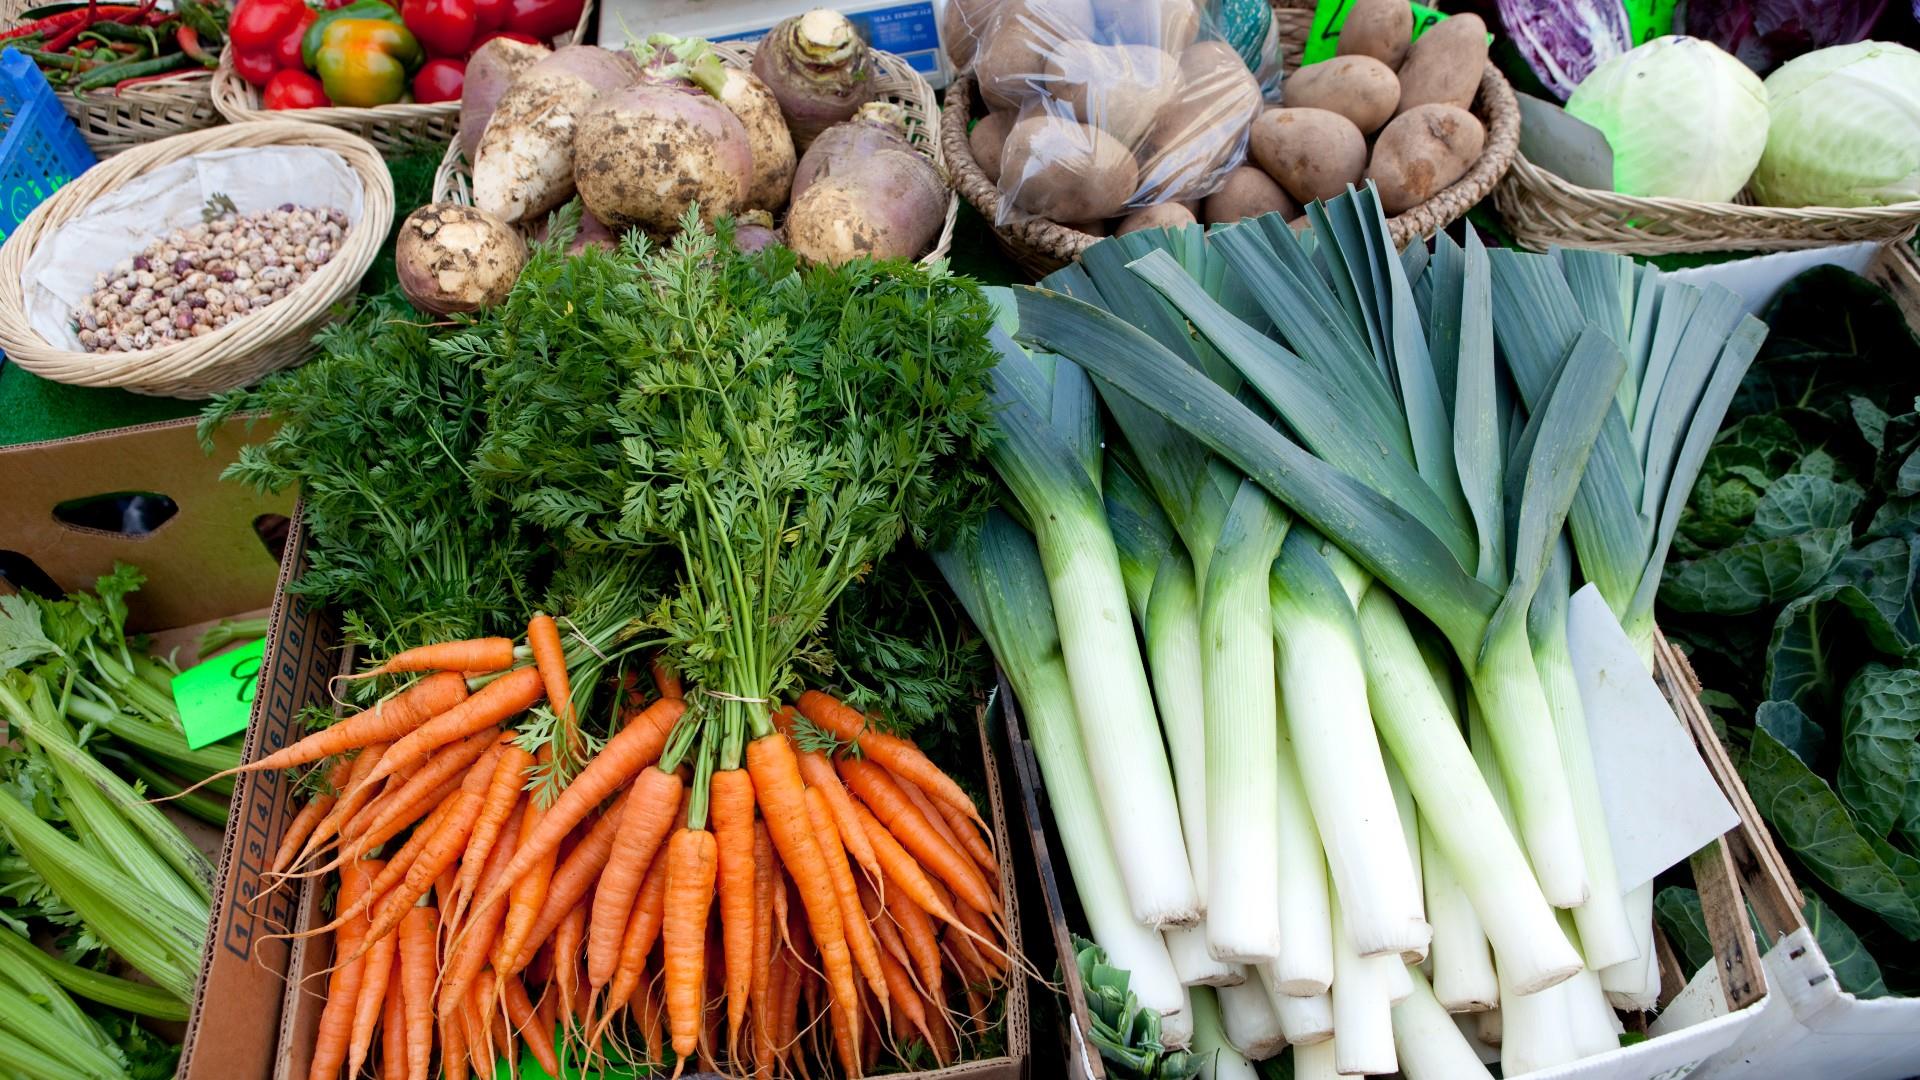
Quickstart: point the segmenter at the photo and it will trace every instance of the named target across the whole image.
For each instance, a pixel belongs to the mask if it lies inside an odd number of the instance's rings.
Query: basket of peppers
[[[391,157],[450,142],[456,133],[466,60],[482,43],[501,36],[546,44],[569,42],[585,33],[592,0],[395,0],[326,0],[331,6],[317,7],[302,0],[238,0],[231,16],[231,30],[212,82],[215,107],[232,122],[277,117],[314,122],[355,131]]]
[[[223,122],[211,98],[212,72],[226,35],[227,12],[223,5],[199,0],[179,0],[163,9],[153,0],[132,4],[82,0],[36,5],[29,0],[0,0],[0,45],[11,46],[34,61],[48,79],[62,105],[97,157],[103,158],[155,139],[212,126]]]

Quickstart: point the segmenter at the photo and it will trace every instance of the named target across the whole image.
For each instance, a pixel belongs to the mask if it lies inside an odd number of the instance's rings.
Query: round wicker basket
[[[1427,201],[1387,220],[1396,246],[1433,233],[1458,218],[1491,192],[1518,152],[1519,108],[1510,85],[1491,62],[1484,68],[1473,110],[1488,127],[1485,148],[1465,175]],[[974,107],[973,80],[965,74],[956,79],[947,89],[942,144],[948,168],[959,191],[990,223],[997,219],[1001,203],[999,188],[977,167],[966,136]],[[1032,218],[994,225],[994,235],[1008,255],[1031,276],[1040,278],[1072,261],[1100,238],[1048,219]],[[1314,12],[1308,9],[1277,6],[1273,13],[1281,44],[1284,71],[1290,72],[1298,68]]]
[[[140,144],[175,134],[203,129],[225,122],[211,100],[212,72],[194,69],[117,91],[110,88],[82,93],[56,89],[55,95],[97,157],[106,158]],[[0,0],[0,25],[17,25],[22,13],[34,6],[33,0]]]
[[[933,164],[950,190],[944,222],[934,246],[920,261],[927,262],[942,258],[949,252],[958,213],[959,196],[952,193],[946,166],[940,157],[942,114],[931,86],[902,57],[877,50],[872,53],[881,69],[875,84],[874,99],[900,105],[905,112],[908,141]],[[435,174],[433,201],[471,205],[471,167],[456,138],[448,148]],[[743,70],[750,69],[757,42],[716,42],[712,46],[725,64]]]
[[[1543,250],[1554,244],[1642,255],[1721,251],[1769,251],[1807,248],[1862,241],[1884,242],[1912,234],[1920,223],[1920,200],[1875,207],[1845,208],[1823,207],[1781,208],[1750,205],[1743,191],[1739,202],[1717,203],[1668,198],[1644,198],[1580,187],[1516,154],[1512,168],[1495,190],[1496,207],[1520,245]]]
[[[400,156],[452,141],[458,126],[459,101],[426,104],[399,103],[370,107],[327,107],[297,110],[267,110],[262,106],[260,89],[246,82],[233,68],[231,45],[222,50],[219,66],[213,76],[212,97],[216,109],[231,122],[287,119],[329,126],[354,132],[372,142],[384,155]],[[582,40],[593,19],[594,0],[587,0],[574,32],[557,40],[556,45]]]
[[[42,202],[0,248],[0,348],[11,362],[53,381],[92,387],[116,387],[151,396],[205,398],[298,362],[311,351],[313,333],[336,317],[336,303],[352,295],[383,244],[392,221],[395,200],[387,167],[371,145],[351,133],[288,120],[218,126],[141,145],[87,171]],[[281,300],[205,336],[152,349],[121,353],[82,353],[49,343],[27,322],[22,275],[33,249],[95,200],[154,169],[192,155],[225,149],[270,146],[313,146],[338,153],[361,179],[364,191],[364,212],[333,259]]]

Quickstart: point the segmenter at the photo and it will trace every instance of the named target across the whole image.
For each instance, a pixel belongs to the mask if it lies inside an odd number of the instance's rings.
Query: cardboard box
[[[292,506],[292,496],[264,496],[218,477],[243,444],[265,434],[234,423],[216,434],[211,455],[201,450],[191,418],[0,449],[0,474],[8,478],[8,494],[0,500],[0,549],[16,582],[38,588],[85,589],[120,560],[144,570],[148,583],[129,599],[129,629],[152,634],[156,649],[191,664],[202,634],[221,618],[257,616],[274,600],[279,571],[269,541],[283,534]],[[263,1007],[277,1013],[278,979],[249,979],[258,972],[234,943],[285,925],[289,910],[247,910],[235,880],[253,852],[262,846],[261,821],[247,811],[258,804],[261,791],[283,785],[279,776],[242,778],[236,785],[228,831],[189,833],[218,859],[214,912],[193,1010],[187,1026],[187,1046],[219,1044],[222,1079],[265,1075],[274,1044],[248,1036]],[[135,535],[70,521],[94,517],[75,507],[131,492],[166,497],[176,510],[148,533]],[[278,682],[266,664],[254,703],[253,731]]]
[[[314,978],[331,964],[331,938],[267,940],[267,935],[300,931],[317,924],[322,890],[309,884],[264,893],[262,874],[296,810],[294,785],[281,773],[245,774],[235,790],[234,814],[217,876],[208,954],[179,1072],[181,1080],[305,1077],[324,995],[324,978]],[[285,589],[304,570],[307,538],[303,523],[295,513],[269,615],[269,635],[243,760],[255,761],[296,739],[295,717],[309,705],[326,702],[328,681],[350,664],[330,614]],[[1008,988],[1006,1055],[927,1073],[901,1074],[932,1079],[1022,1080],[1029,1048],[1027,987],[1017,979]],[[1001,849],[1007,850],[1006,821],[998,772],[981,723],[991,816]],[[1012,885],[1011,869],[1003,864],[1002,893],[1018,950],[1018,896]]]
[[[783,19],[821,5],[795,0],[704,0],[698,4],[670,0],[601,0],[599,7],[599,42],[620,42],[630,33],[642,36],[653,33],[703,37],[715,41],[758,40]],[[872,47],[901,56],[936,89],[944,87],[952,75],[939,42],[938,15],[944,4],[929,0],[868,0],[831,5],[849,18]]]
[[[1689,979],[1656,929],[1656,944],[1661,950],[1663,985],[1660,1015],[1651,1023],[1649,1040],[1557,1068],[1527,1074],[1534,1080],[1679,1080],[1734,1045],[1763,1012],[1767,983],[1760,970],[1760,948],[1745,917],[1749,902],[1771,938],[1786,934],[1799,924],[1797,890],[1698,700],[1699,685],[1683,656],[1661,639],[1657,643],[1655,678],[1740,817],[1740,825],[1691,862],[1717,961]],[[1067,1044],[1069,1077],[1106,1080],[1104,1064],[1086,1039],[1089,1020],[1070,936],[1078,908],[1069,876],[1051,857],[1054,831],[1039,768],[1009,688],[1003,678],[999,689],[1011,751],[1021,784],[1021,804],[1027,816],[1066,999],[1057,1036]],[[1767,1071],[1766,1076],[1794,1075]]]

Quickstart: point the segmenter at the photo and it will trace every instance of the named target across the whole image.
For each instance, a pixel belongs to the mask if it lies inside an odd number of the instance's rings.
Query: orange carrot
[[[718,852],[711,832],[683,827],[670,839],[666,855],[667,870],[662,929],[667,1010],[672,1047],[680,1060],[675,1075],[697,1048],[705,996],[706,927],[714,893]]]
[[[364,960],[335,965],[329,977],[328,996],[318,1023],[318,1032],[309,1071],[309,1080],[333,1080],[348,1057],[363,976]],[[369,860],[349,866],[342,874],[338,903],[351,904],[367,889],[382,867],[378,860]],[[348,920],[336,935],[336,955],[357,951],[362,924],[359,920]]]
[[[893,772],[910,779],[932,797],[955,806],[974,821],[984,823],[971,798],[910,741],[873,729],[862,714],[827,694],[811,690],[802,693],[797,702],[798,709],[813,723],[843,741],[857,741],[863,755]]]
[[[507,887],[553,853],[564,836],[611,793],[631,780],[640,770],[658,760],[668,734],[686,706],[681,701],[662,699],[632,717],[622,731],[613,737],[563,791],[540,820],[539,827],[524,839],[502,877],[505,883],[482,895],[478,910],[484,911],[501,900]]]
[[[944,1016],[937,1015],[928,1028],[929,1045],[937,1064],[943,1067],[952,1062],[957,1053],[957,1045],[953,1031]],[[937,1000],[932,1003],[936,1014],[941,1008]]]
[[[906,969],[893,957],[883,952],[880,956],[883,976],[893,1001],[897,1004],[897,1011],[916,1032],[932,1047],[932,1038],[924,1001],[914,986]]]
[[[757,1076],[769,1076],[773,1060],[770,1019],[771,965],[774,942],[773,895],[775,876],[784,872],[775,865],[771,840],[762,820],[754,822],[754,909],[756,913],[753,947],[753,965],[749,992],[754,1036],[753,1057]]]
[[[394,965],[394,941],[391,935],[372,940],[371,946],[362,944],[360,951],[363,955],[362,982],[355,1008],[348,1060],[348,1077],[357,1077],[372,1045],[373,1035],[386,1006],[388,985]]]
[[[511,883],[504,925],[497,940],[493,957],[494,967],[502,974],[508,974],[514,959],[528,940],[552,882],[558,844],[535,863],[532,870]],[[534,800],[529,800],[523,812],[517,850],[524,851],[529,838],[537,831],[546,811]]]
[[[859,895],[868,924],[873,929],[882,952],[904,968],[913,962],[892,919],[887,916],[883,903],[875,891],[866,882],[857,882]]]
[[[964,926],[973,933],[952,935],[972,951],[974,960],[982,966],[989,978],[1006,973],[1010,958],[1000,944],[1000,935],[984,916],[965,905],[954,905],[955,912]]]
[[[832,811],[845,849],[862,868],[870,879],[884,886],[882,871],[864,830],[860,827],[851,798],[828,757],[820,751],[805,751],[798,754],[803,779],[809,788],[820,790]]]
[[[505,911],[469,912],[468,923],[453,929],[455,937],[444,963],[438,1014],[443,1021],[459,1012],[492,951]],[[514,853],[517,831],[510,830],[496,843],[477,885],[483,890],[497,883]]]
[[[441,1075],[442,1080],[467,1080],[469,1072],[464,1020],[457,1015],[451,1019],[439,1023],[442,1066]],[[425,1076],[425,1065],[420,1065],[421,1072],[415,1075],[413,1080]]]
[[[991,851],[974,826],[956,807],[930,799],[914,782],[891,772],[890,777],[950,847],[968,855],[979,869],[997,877],[998,867]]]
[[[338,801],[340,791],[352,773],[353,761],[343,757],[335,761],[326,772],[324,780],[326,787],[312,796],[289,825],[270,867],[271,873],[280,873],[289,867],[306,841]]]
[[[860,1075],[858,996],[837,898],[805,805],[804,790],[793,745],[786,735],[776,732],[750,741],[747,748],[748,769],[771,837],[784,865],[796,882],[820,953],[833,999],[842,1006],[843,1023],[835,1024],[835,1042],[844,1066],[851,1075]]]
[[[426,1080],[432,1052],[433,1014],[433,994],[438,976],[436,954],[437,948],[438,922],[436,909],[429,906],[411,909],[401,923],[398,956],[405,1003],[407,1060],[405,1074],[408,1080]]]
[[[374,767],[387,748],[386,743],[376,743],[363,748],[352,759],[347,779],[334,806],[317,825],[300,848],[300,852],[289,866],[298,865],[336,836],[340,828],[366,805],[381,793],[382,785],[363,783],[364,778]]]
[[[951,925],[958,922],[951,909],[946,905],[920,866],[893,835],[862,805],[856,804],[856,812],[873,845],[888,880],[906,890],[910,900],[935,917]]]
[[[479,759],[501,741],[498,727],[490,727],[462,739],[422,762],[413,774],[364,810],[360,816],[342,828],[342,838],[369,841],[376,846],[419,819],[430,806],[429,794],[451,779],[463,777]]]
[[[559,1012],[565,1015],[568,1028],[572,1028],[575,1013],[580,955],[585,937],[587,917],[591,904],[590,900],[575,904],[555,929],[552,941],[552,969],[549,991],[545,999],[557,1000]]]
[[[755,929],[754,886],[754,793],[752,780],[743,769],[714,771],[710,779],[710,819],[718,852],[717,882],[723,938],[724,984],[730,1053],[737,1053],[738,1035],[744,1023],[752,978],[752,958]]]
[[[611,982],[606,1012],[610,1016],[632,999],[647,955],[651,950],[660,933],[664,917],[668,860],[658,857],[649,869],[634,904],[633,913],[622,941],[620,953]]]
[[[503,723],[537,703],[543,695],[543,685],[538,670],[529,667],[507,672],[460,703],[413,729],[395,742],[369,776],[369,780],[378,779],[426,760],[434,749]]]
[[[650,982],[640,989],[638,1006],[642,1037],[647,1051],[647,1060],[654,1063],[664,1062],[666,1047],[663,1028],[664,1010],[660,997]]]
[[[904,943],[912,960],[920,987],[934,1003],[944,1002],[944,987],[942,957],[933,923],[927,913],[901,894],[897,893],[884,899],[883,904],[888,915],[899,929]]]
[[[838,762],[840,772],[851,789],[919,863],[953,888],[962,901],[990,914],[993,909],[993,898],[970,859],[948,845],[883,768],[871,761],[848,758]]]
[[[543,613],[536,613],[529,622],[527,637],[551,707],[566,733],[566,745],[570,751],[574,750],[576,723],[571,697],[570,681],[562,642],[555,619]]]
[[[361,678],[376,675],[415,672],[493,672],[509,667],[515,660],[513,641],[500,636],[434,643],[405,650],[389,658],[384,662],[355,676]]]
[[[864,917],[852,871],[825,796],[818,788],[808,788],[805,795],[808,811],[838,899],[850,952],[876,998],[884,1017],[890,1017],[890,993],[879,963],[878,948]]]
[[[674,699],[684,699],[684,688],[678,672],[666,658],[663,653],[655,653],[650,663],[652,677],[660,697]]]
[[[511,1028],[518,1032],[526,1046],[549,1077],[560,1077],[561,1073],[553,1039],[554,1035],[552,1027],[538,1023],[536,1011],[520,978],[516,975],[507,975],[502,982],[502,999]]]
[[[597,990],[612,979],[619,957],[621,944],[631,919],[632,905],[647,871],[671,829],[683,798],[683,785],[678,776],[650,766],[642,770],[620,814],[611,849],[599,874],[588,930],[588,983]]]
[[[479,815],[483,789],[492,772],[491,763],[484,760],[470,770],[462,787],[449,801],[449,809],[395,891],[383,899],[368,932],[369,938],[382,939],[396,928],[444,871],[451,867],[463,851],[474,821]]]
[[[514,964],[522,966],[532,946],[547,941],[569,912],[578,906],[604,875],[603,871],[615,842],[618,824],[626,803],[631,801],[630,792],[622,792],[604,813],[600,814],[587,829],[585,837],[560,860],[528,938]]]
[[[534,764],[534,756],[517,744],[509,743],[503,748],[483,799],[483,808],[461,857],[459,872],[454,889],[456,900],[450,911],[456,923],[467,904],[480,874],[504,826],[511,817],[524,784],[526,771]]]
[[[380,1024],[381,1042],[380,1076],[385,1080],[404,1080],[407,1066],[406,1031],[403,979],[399,971],[399,960],[396,954],[387,983]]]

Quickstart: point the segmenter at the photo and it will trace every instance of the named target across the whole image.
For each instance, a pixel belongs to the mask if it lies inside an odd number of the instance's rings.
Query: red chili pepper
[[[217,65],[217,58],[207,52],[202,45],[198,31],[189,25],[181,24],[175,32],[175,38],[182,52],[204,66],[211,67]]]
[[[528,34],[541,39],[551,39],[573,30],[579,22],[584,6],[584,0],[509,0],[508,16],[504,24],[505,29]]]
[[[56,34],[78,23],[87,23],[90,12],[85,8],[76,8],[22,24],[0,32],[0,41],[12,40],[33,35]],[[100,5],[95,10],[100,14],[108,17],[134,13],[140,9],[130,5]]]
[[[459,100],[463,92],[464,78],[464,60],[443,57],[430,60],[415,74],[411,84],[415,102],[423,104]]]
[[[319,79],[303,71],[287,69],[275,73],[264,89],[262,99],[264,107],[269,110],[290,110],[330,106],[331,104]]]
[[[429,56],[441,57],[465,56],[478,32],[474,0],[403,0],[400,11],[403,22],[425,49]]]
[[[71,46],[85,30],[98,20],[98,9],[97,0],[89,0],[84,16],[73,24],[50,39],[43,50],[49,52],[60,52]]]

